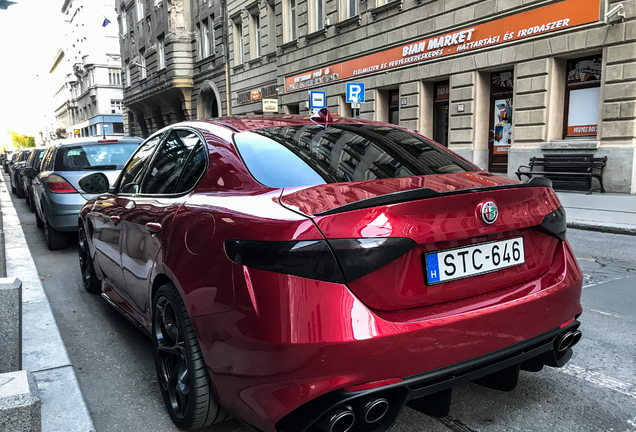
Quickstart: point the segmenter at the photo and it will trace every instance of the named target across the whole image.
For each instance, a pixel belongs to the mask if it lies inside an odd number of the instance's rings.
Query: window
[[[310,32],[318,31],[324,29],[325,19],[325,0],[310,0]]]
[[[108,69],[109,79],[109,85],[121,85],[121,71],[118,69]]]
[[[202,21],[202,31],[201,35],[202,51],[202,57],[205,58],[209,56],[211,52],[210,47],[210,25],[207,18]]]
[[[195,133],[184,130],[178,130],[172,132],[162,146],[145,179],[142,188],[142,194],[173,194],[187,191],[195,184],[205,168],[205,156],[201,139]]]
[[[276,127],[238,133],[234,135],[235,144],[252,176],[262,184],[272,187],[304,186],[347,181],[355,181],[473,171],[478,168],[419,135],[394,127],[370,125],[353,125],[339,126],[335,124],[326,130],[316,125]]]
[[[131,77],[130,66],[128,62],[127,61],[125,66],[126,76],[126,85],[128,88],[131,84]]]
[[[347,17],[345,18],[351,18],[359,14],[358,9],[359,11],[358,5],[358,1],[360,0],[346,0],[347,2]]]
[[[284,30],[284,42],[288,42],[292,41],[296,39],[296,0],[284,0],[283,4],[284,6],[283,22]]]
[[[111,109],[111,114],[122,114],[122,101],[120,100],[112,100],[110,101]]]
[[[55,171],[72,171],[87,170],[99,168],[103,170],[109,170],[122,169],[125,163],[137,148],[138,144],[116,144],[91,145],[65,146],[60,147],[56,155],[55,166]]]
[[[198,22],[196,25],[196,32],[197,36],[196,41],[196,48],[197,60],[201,60],[203,57],[203,53],[202,44],[203,34],[201,26]]]
[[[162,36],[157,39],[158,43],[158,68],[163,70],[166,66],[165,51],[165,46],[164,37]]]
[[[565,108],[565,118],[564,137],[595,136],[597,132],[600,98],[600,86],[602,70],[602,57],[598,56],[572,60],[567,63],[567,76]]]
[[[239,65],[243,63],[243,42],[242,22],[238,21],[234,26],[234,59],[235,65]]]
[[[127,22],[127,18],[125,10],[122,10],[121,16],[122,34],[123,35],[127,34],[128,29]]]
[[[258,14],[250,15],[250,38],[251,36],[250,44],[251,58],[253,59],[257,58],[261,56],[260,44],[261,38],[260,18]]]
[[[143,0],[137,0],[136,4],[137,8],[137,17],[138,21],[141,21],[142,20],[144,15]]]
[[[123,134],[124,132],[124,128],[123,123],[119,123],[119,122],[117,123],[113,123],[113,133],[118,134]]]
[[[89,86],[94,86],[96,84],[95,81],[95,71],[92,69],[91,68],[89,75],[90,83],[89,81]]]
[[[276,25],[275,20],[275,11],[273,5],[266,3],[267,7],[267,33],[268,53],[274,53],[276,50],[276,34],[275,29]]]
[[[119,182],[115,187],[115,193],[131,194],[135,194],[139,192],[145,168],[154,152],[157,146],[161,141],[164,134],[160,134],[144,142],[128,161],[120,177]]]
[[[141,79],[145,79],[147,76],[146,60],[145,55],[145,51],[143,50],[139,52],[140,65],[139,63],[140,75]]]

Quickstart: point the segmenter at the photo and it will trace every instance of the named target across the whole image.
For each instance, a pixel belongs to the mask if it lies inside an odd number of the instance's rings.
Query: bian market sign
[[[566,0],[561,2],[530,10],[472,27],[430,38],[311,71],[286,78],[286,92],[292,92],[340,80],[417,63],[514,41],[591,23],[598,21],[600,12],[600,0]]]

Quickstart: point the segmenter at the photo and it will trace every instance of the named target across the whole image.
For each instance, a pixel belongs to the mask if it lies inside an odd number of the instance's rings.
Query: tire
[[[34,199],[31,197],[29,197],[29,208],[32,214],[36,212]]]
[[[195,429],[225,420],[228,416],[218,403],[214,395],[203,356],[184,304],[174,284],[168,283],[157,289],[153,311],[153,344],[156,370],[161,393],[170,417],[177,426],[184,429]]]
[[[78,233],[78,251],[81,275],[85,290],[90,293],[97,294],[101,293],[101,282],[96,275],[89,249],[84,227],[80,226]]]
[[[18,185],[16,186],[17,192],[17,197],[20,198],[24,198],[25,196],[24,190]]]
[[[42,229],[44,227],[44,223],[40,217],[39,218],[39,214],[36,209],[35,214],[36,224],[38,228]]]
[[[25,200],[25,204],[30,207],[30,197],[28,193],[29,192],[25,192],[24,196]]]
[[[11,187],[11,191],[13,194],[17,194],[17,190],[15,186],[14,187],[13,183],[10,183]]]
[[[52,228],[46,219],[44,222],[44,231],[46,243],[49,250],[57,250],[66,248],[67,240],[65,234]]]

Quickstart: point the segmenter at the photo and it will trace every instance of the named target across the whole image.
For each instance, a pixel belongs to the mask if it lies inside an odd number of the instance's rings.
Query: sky
[[[61,47],[62,7],[65,0],[12,0],[18,3],[0,12],[0,148],[4,143],[11,147],[11,139],[6,130],[11,130],[23,135],[36,135],[45,125],[44,113],[53,108],[51,104],[53,93],[49,72],[55,55]]]

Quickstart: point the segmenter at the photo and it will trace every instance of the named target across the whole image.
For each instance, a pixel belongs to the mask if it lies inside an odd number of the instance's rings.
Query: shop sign
[[[261,91],[260,89],[256,89],[251,91],[251,99],[252,101],[256,101],[261,100]]]
[[[263,112],[276,113],[278,113],[278,99],[262,99],[262,108]]]
[[[246,91],[248,92],[242,92],[237,94],[237,102],[240,104],[247,103],[251,101],[251,91]]]
[[[598,21],[600,12],[600,0],[565,0],[560,2],[520,13],[472,27],[422,40],[408,45],[398,47],[290,77],[285,79],[285,90],[291,92],[340,80],[452,55],[458,53],[471,51],[553,32]]]
[[[276,96],[277,96],[277,85],[272,85],[261,88],[261,96],[264,98],[270,98]]]
[[[436,88],[436,100],[445,100],[449,99],[450,86],[447,84],[441,84],[443,85],[438,85]]]
[[[80,134],[80,130],[78,129],[74,129],[74,134],[75,136],[79,136]]]

